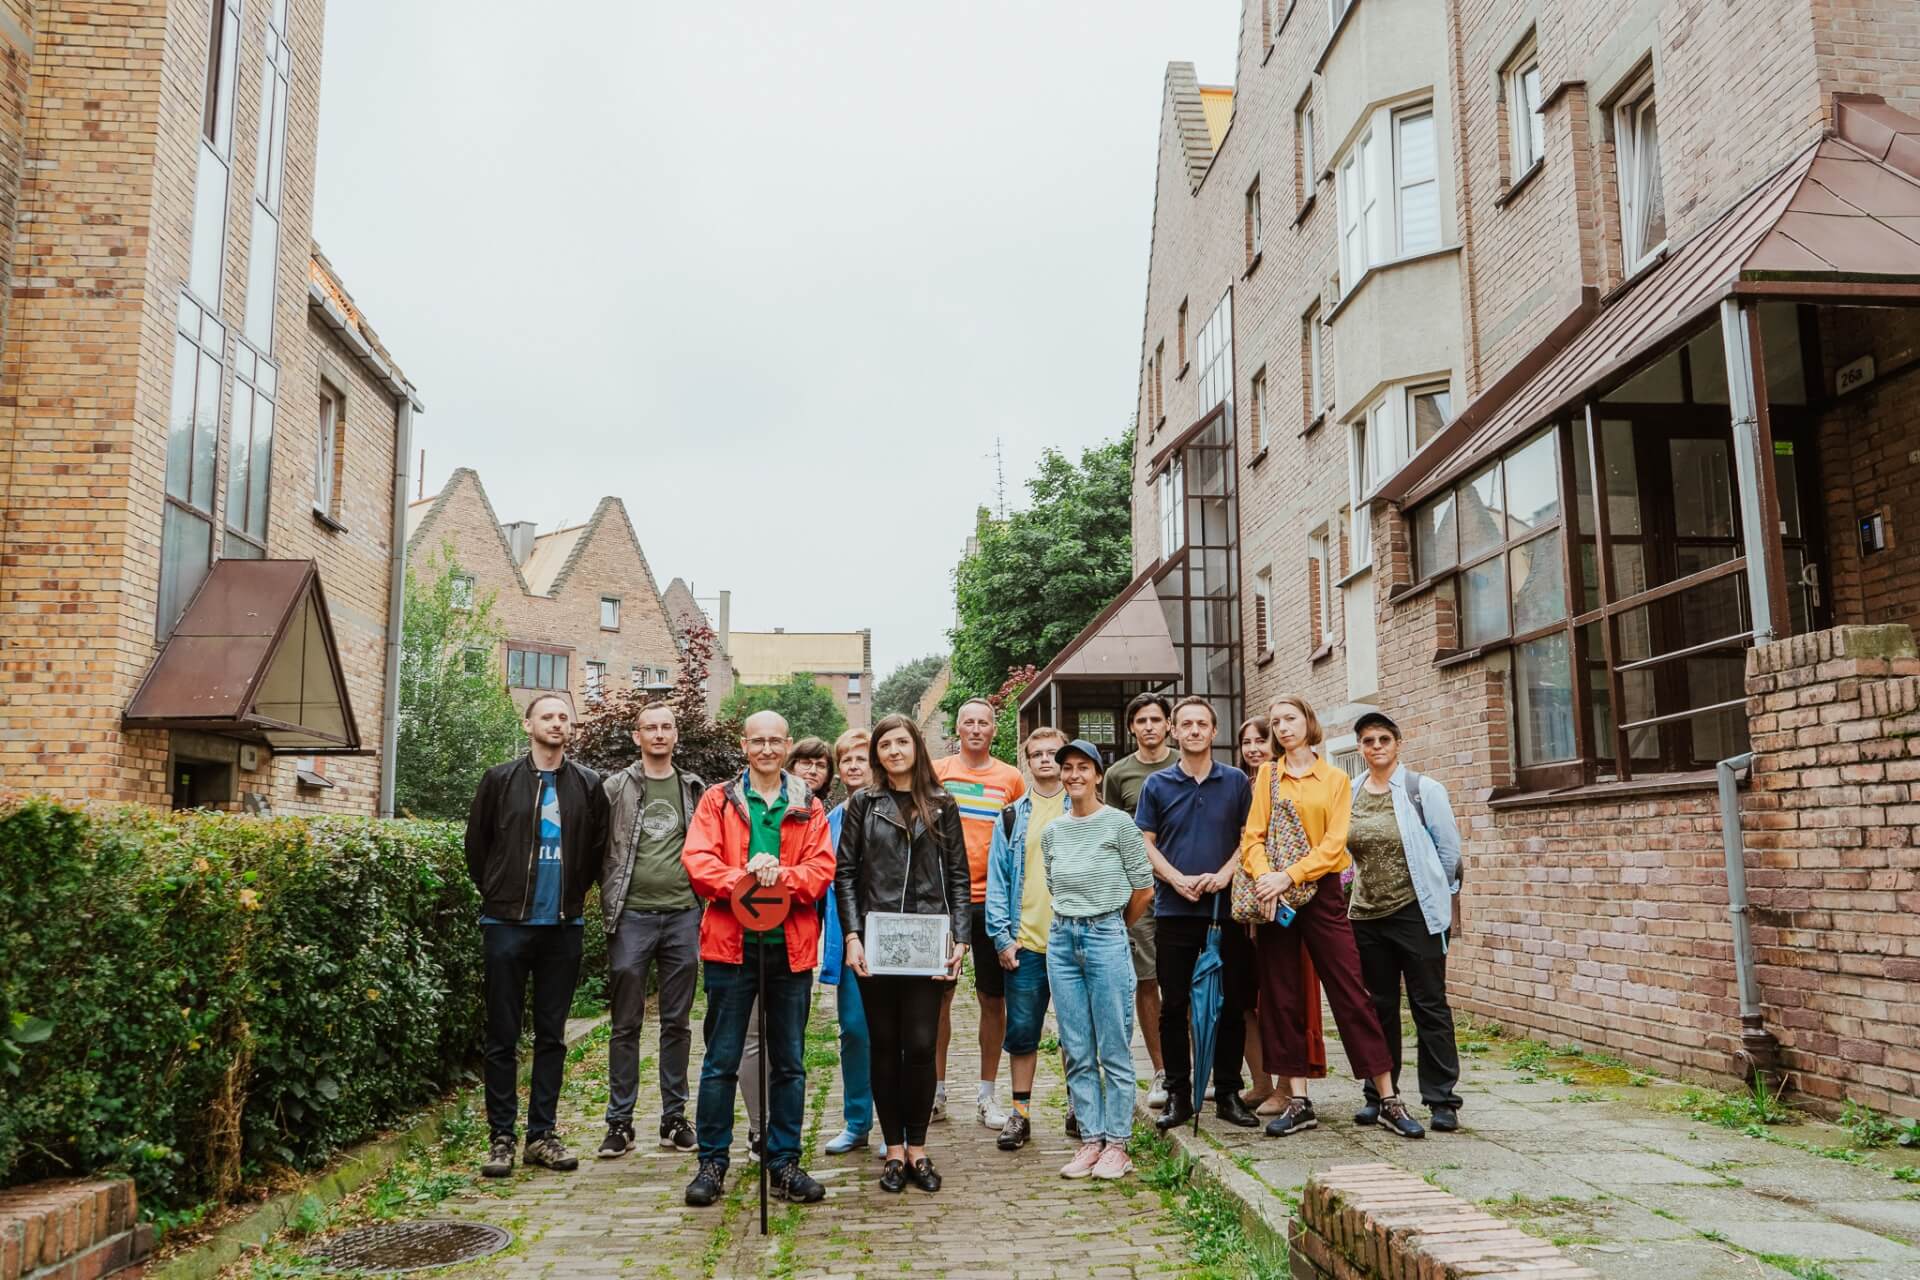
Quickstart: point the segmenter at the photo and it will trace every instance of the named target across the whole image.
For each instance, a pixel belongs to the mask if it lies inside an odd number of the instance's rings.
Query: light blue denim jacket
[[[995,819],[990,850],[985,904],[985,931],[996,953],[1014,945],[1021,911],[1025,863],[1026,833],[1033,806],[1033,797],[1030,792],[1014,803],[1012,832],[1008,832],[1004,820]]]
[[[1445,787],[1431,776],[1420,776],[1420,797],[1425,817],[1424,826],[1407,791],[1407,767],[1398,766],[1389,783],[1405,855],[1416,897],[1430,933],[1443,934],[1452,924],[1452,896],[1459,891],[1461,846],[1457,825]],[[1358,783],[1353,791],[1357,800],[1361,788]]]

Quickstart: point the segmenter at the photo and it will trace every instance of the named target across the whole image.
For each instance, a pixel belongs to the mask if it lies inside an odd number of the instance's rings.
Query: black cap
[[[1104,760],[1097,746],[1086,739],[1074,739],[1057,749],[1055,756],[1057,763],[1064,764],[1070,755],[1083,756],[1104,773]]]
[[[1379,711],[1371,711],[1356,719],[1353,730],[1356,738],[1370,728],[1378,726],[1387,729],[1397,740],[1403,737],[1398,725],[1389,717]]]

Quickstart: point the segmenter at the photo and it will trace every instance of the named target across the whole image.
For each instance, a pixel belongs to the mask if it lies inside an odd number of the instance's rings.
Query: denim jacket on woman
[[[1419,774],[1419,809],[1410,796],[1407,784],[1410,771],[1401,764],[1388,782],[1411,881],[1430,934],[1443,934],[1451,925],[1453,896],[1460,887],[1461,841],[1445,787],[1433,778]]]

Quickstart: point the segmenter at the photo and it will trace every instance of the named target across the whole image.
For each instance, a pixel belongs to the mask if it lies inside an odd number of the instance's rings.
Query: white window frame
[[[600,601],[600,626],[602,630],[618,631],[620,627],[621,597],[601,596]],[[611,605],[611,623],[609,623],[609,605]]]
[[[1544,119],[1541,109],[1541,86],[1539,58],[1536,37],[1530,36],[1510,61],[1504,81],[1513,180],[1517,181],[1544,158]]]
[[[1621,224],[1621,242],[1626,271],[1631,274],[1664,250],[1668,242],[1664,234],[1657,243],[1646,243],[1648,208],[1652,187],[1663,186],[1658,131],[1656,86],[1651,68],[1633,82],[1613,110],[1617,177]],[[1648,143],[1647,115],[1655,116]],[[1645,152],[1651,150],[1650,168]]]
[[[847,678],[847,696],[850,701],[859,699],[862,694],[862,677],[858,674],[850,674]]]
[[[1159,477],[1158,488],[1160,511],[1162,558],[1167,559],[1184,548],[1184,476],[1183,461],[1176,457]]]
[[[1409,460],[1417,454],[1423,446],[1416,440],[1417,422],[1414,403],[1421,397],[1436,395],[1447,395],[1446,413],[1442,416],[1442,428],[1451,418],[1451,402],[1452,390],[1450,381],[1439,380],[1433,382],[1413,384],[1406,387],[1402,397],[1402,423],[1401,438],[1402,460]]]
[[[1397,256],[1408,257],[1435,251],[1441,247],[1439,188],[1439,137],[1432,103],[1396,110],[1392,116],[1394,198],[1392,214],[1394,225],[1393,241]],[[1428,154],[1431,168],[1427,173],[1409,173],[1406,163],[1408,150],[1402,139],[1409,126],[1423,120],[1429,136]],[[1410,200],[1431,199],[1433,211],[1431,243],[1410,243],[1407,235],[1411,221],[1407,215]]]
[[[1268,394],[1267,371],[1264,366],[1253,374],[1250,384],[1250,410],[1254,450],[1256,455],[1268,447]]]
[[[1445,160],[1432,99],[1377,109],[1336,166],[1339,234],[1340,282],[1342,295],[1352,292],[1369,271],[1402,258],[1423,255],[1445,247],[1444,206],[1439,184]],[[1402,131],[1408,122],[1425,117],[1432,132],[1432,174],[1406,174],[1402,167]],[[1408,245],[1404,232],[1406,199],[1411,191],[1431,191],[1435,212],[1435,242]]]
[[[1310,95],[1302,99],[1295,111],[1295,124],[1300,170],[1300,188],[1297,194],[1296,205],[1302,207],[1314,196],[1317,186],[1314,139],[1314,109]]]
[[[598,700],[605,693],[607,664],[602,661],[587,660],[584,664],[584,692],[589,699]]]
[[[451,607],[457,610],[468,611],[473,608],[475,581],[470,574],[455,574],[450,584],[450,599]]]
[[[1332,644],[1332,626],[1333,558],[1336,552],[1333,524],[1325,524],[1312,531],[1308,537],[1308,547],[1311,570],[1316,576],[1315,583],[1318,589],[1317,615],[1309,618],[1310,626],[1318,624],[1320,645],[1324,646]]]
[[[1263,240],[1263,229],[1260,180],[1257,175],[1247,190],[1245,198],[1245,217],[1248,248],[1247,255],[1249,268],[1261,255]]]
[[[1264,656],[1275,649],[1272,601],[1272,569],[1268,567],[1260,570],[1255,576],[1254,591],[1254,631],[1257,656]]]
[[[344,417],[345,397],[341,390],[324,379],[319,384],[321,410],[316,445],[316,480],[313,507],[317,513],[331,520],[336,518],[340,495],[335,492],[335,479],[339,466],[341,426]]]
[[[1308,349],[1307,372],[1307,398],[1309,423],[1326,412],[1326,383],[1324,367],[1324,354],[1325,342],[1324,325],[1320,303],[1316,301],[1303,319]]]

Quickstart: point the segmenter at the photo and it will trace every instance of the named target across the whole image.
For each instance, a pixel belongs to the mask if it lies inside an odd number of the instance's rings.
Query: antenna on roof
[[[1003,521],[1007,518],[1006,491],[1003,438],[996,435],[994,454],[995,471],[996,517]]]

